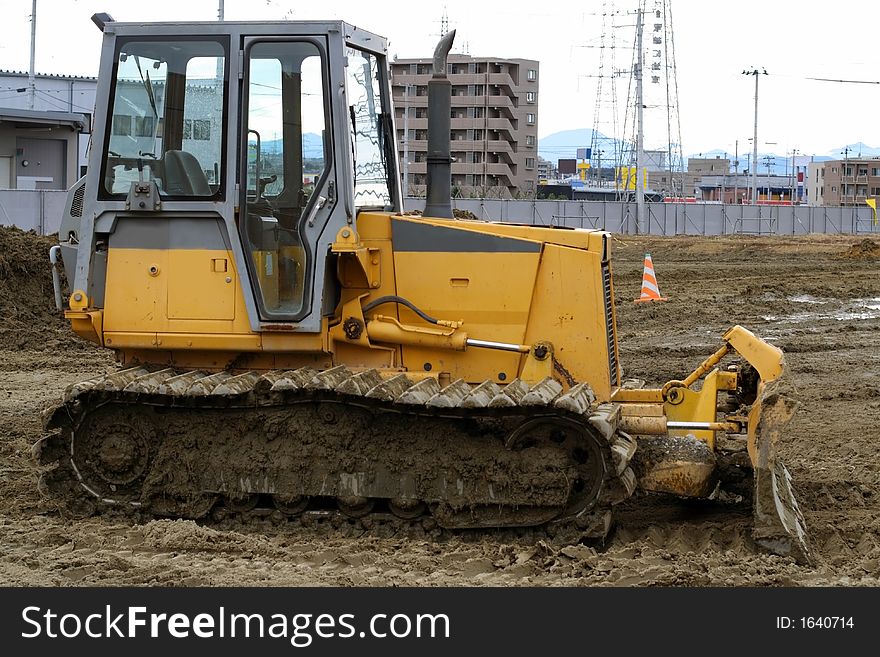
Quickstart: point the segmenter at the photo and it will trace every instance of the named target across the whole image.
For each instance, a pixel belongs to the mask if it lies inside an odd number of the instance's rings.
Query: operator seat
[[[197,158],[189,152],[181,150],[168,150],[164,156],[165,191],[168,195],[202,196],[210,196],[214,194]]]

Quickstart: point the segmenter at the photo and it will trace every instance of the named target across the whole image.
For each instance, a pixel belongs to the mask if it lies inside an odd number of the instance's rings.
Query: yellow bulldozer
[[[154,515],[191,518],[266,511],[289,518],[316,511],[358,518],[375,513],[452,529],[539,526],[558,522],[599,540],[611,529],[613,507],[640,490],[689,498],[712,498],[727,481],[753,482],[755,541],[774,552],[810,559],[803,522],[775,446],[794,406],[781,392],[783,353],[737,325],[721,336],[720,348],[687,376],[651,390],[624,381],[618,355],[610,238],[607,232],[454,219],[450,202],[450,83],[445,66],[454,31],[439,41],[424,102],[429,112],[426,207],[421,217],[404,214],[386,40],[343,22],[125,24],[98,13],[103,42],[88,174],[70,190],[54,261],[62,260],[71,291],[64,314],[77,334],[115,352],[120,370],[70,386],[44,419],[46,434],[33,448],[44,470],[40,488],[80,514],[112,507]],[[741,358],[721,369],[719,363],[729,351]]]

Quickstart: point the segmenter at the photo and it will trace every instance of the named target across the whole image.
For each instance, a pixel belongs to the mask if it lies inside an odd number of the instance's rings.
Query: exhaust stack
[[[428,83],[428,135],[426,204],[423,216],[442,218],[453,218],[451,203],[451,163],[450,140],[451,118],[451,84],[446,74],[447,58],[455,36],[454,29],[441,38],[435,50],[433,61],[433,77]]]

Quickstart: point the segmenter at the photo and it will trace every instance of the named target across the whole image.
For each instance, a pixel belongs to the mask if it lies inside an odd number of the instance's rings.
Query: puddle
[[[794,324],[826,320],[846,321],[875,319],[880,318],[880,297],[864,298],[852,299],[844,303],[842,307],[832,310],[823,311],[803,312],[780,316],[770,315],[763,315],[762,319],[783,324]],[[816,298],[809,295],[802,295],[788,298],[790,301],[809,304],[824,305],[837,300]]]
[[[787,300],[797,303],[818,304],[822,304],[827,303],[828,299],[822,299],[809,295],[798,295],[796,296],[791,296],[787,297]]]

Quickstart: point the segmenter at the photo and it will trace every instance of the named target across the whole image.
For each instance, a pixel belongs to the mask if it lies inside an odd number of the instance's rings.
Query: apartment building
[[[814,198],[824,206],[864,206],[868,198],[880,199],[880,158],[852,158],[841,160],[823,161],[814,171],[816,178]]]
[[[810,162],[808,166],[807,187],[807,205],[820,206],[824,205],[825,161],[819,162]]]
[[[452,86],[451,120],[452,194],[465,197],[534,198],[538,177],[537,154],[539,63],[533,60],[487,58],[453,54],[448,57],[447,74]],[[405,193],[410,196],[424,195],[427,169],[427,131],[428,127],[427,84],[432,76],[432,59],[396,59],[391,65],[397,139]]]

